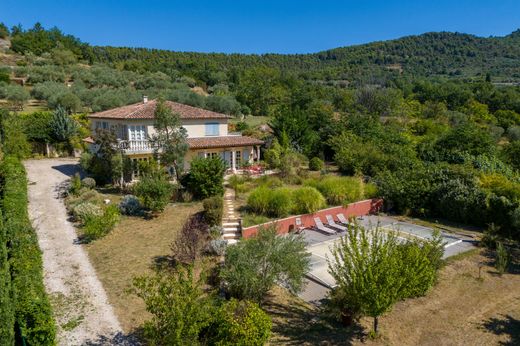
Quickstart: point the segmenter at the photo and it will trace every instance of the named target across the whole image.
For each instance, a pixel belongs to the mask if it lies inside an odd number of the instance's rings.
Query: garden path
[[[223,238],[228,241],[229,245],[235,243],[241,238],[241,233],[238,212],[235,211],[235,194],[233,189],[226,187],[224,194],[224,213],[222,222],[223,232]]]
[[[79,242],[74,226],[68,220],[68,216],[61,196],[67,179],[79,170],[77,160],[69,159],[46,159],[25,161],[28,179],[29,216],[38,236],[39,245],[42,251],[45,287],[50,297],[57,325],[59,345],[125,345],[134,344],[123,335],[121,326],[108,301],[106,293],[93,268],[83,247]]]

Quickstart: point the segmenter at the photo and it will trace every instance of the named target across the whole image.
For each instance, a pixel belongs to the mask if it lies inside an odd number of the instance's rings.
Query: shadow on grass
[[[317,309],[309,309],[302,306],[294,305],[288,305],[270,302],[268,302],[262,307],[273,319],[273,326],[272,331],[281,337],[291,340],[289,341],[284,340],[284,344],[293,345],[309,344],[316,345],[351,345],[354,340],[365,339],[365,335],[362,327],[358,324],[354,324],[350,327],[346,327],[335,321],[322,317]]]
[[[505,341],[498,343],[501,345],[520,345],[520,320],[516,319],[509,315],[502,315],[502,318],[491,318],[483,323],[483,327],[487,330],[497,335],[509,335],[509,341]]]
[[[178,265],[178,261],[172,256],[168,255],[164,255],[160,256],[155,256],[153,257],[151,265],[150,264],[151,269],[155,270],[156,271],[169,270],[174,268]]]

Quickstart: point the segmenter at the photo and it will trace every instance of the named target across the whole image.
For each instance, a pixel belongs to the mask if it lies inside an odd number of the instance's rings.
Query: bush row
[[[27,210],[27,182],[24,167],[18,159],[11,157],[5,157],[0,173],[2,180],[2,196],[1,205],[4,215],[4,228],[7,237],[9,254],[9,263],[12,282],[13,299],[12,301],[15,314],[15,322],[29,345],[54,345],[56,332],[50,304],[43,285],[42,260],[36,234],[30,223]]]
[[[322,208],[326,205],[325,200],[319,191],[312,187],[308,186],[299,188],[295,190],[291,190],[287,188],[280,188],[270,189],[264,186],[260,186],[251,193],[247,202],[250,209],[254,212],[263,215],[275,217],[282,217],[286,216],[292,212],[297,214],[310,213],[314,212]]]
[[[327,206],[327,204],[332,206],[343,205],[365,198],[371,198],[377,196],[377,189],[375,185],[364,183],[361,178],[353,177],[326,176],[320,179],[308,179],[304,181],[304,186],[294,190],[282,187],[283,183],[277,178],[263,179],[266,181],[260,181],[260,186],[252,191],[248,199],[248,205],[251,210],[257,214],[275,217],[282,217],[292,213],[299,214],[312,213]]]

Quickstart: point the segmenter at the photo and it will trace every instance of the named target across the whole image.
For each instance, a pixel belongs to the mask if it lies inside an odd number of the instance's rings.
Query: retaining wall
[[[296,218],[300,218],[302,222],[303,227],[315,227],[314,218],[319,216],[323,223],[327,223],[326,215],[332,215],[335,220],[338,221],[336,215],[342,213],[347,218],[367,215],[377,213],[383,206],[383,199],[370,199],[349,204],[346,206],[340,206],[324,209],[311,214],[296,215],[281,219],[279,219],[265,223],[248,227],[242,229],[242,238],[248,238],[253,236],[263,227],[269,226],[274,223],[277,227],[278,234],[285,234],[297,228],[296,223]]]

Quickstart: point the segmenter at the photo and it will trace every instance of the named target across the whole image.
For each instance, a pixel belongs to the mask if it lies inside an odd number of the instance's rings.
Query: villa
[[[189,150],[185,159],[185,168],[189,170],[190,162],[194,157],[211,157],[220,156],[230,170],[234,172],[242,167],[246,163],[252,163],[260,160],[260,145],[264,144],[261,140],[236,133],[228,132],[228,122],[231,117],[228,115],[169,101],[164,102],[174,113],[179,114],[183,127],[187,130]],[[157,101],[144,97],[142,102],[91,114],[87,117],[91,120],[91,130],[93,135],[98,128],[112,130],[116,134],[120,147],[132,161],[149,160],[153,155],[153,149],[148,139],[155,131],[154,124],[154,117]],[[91,150],[96,151],[94,140],[90,137],[84,140],[91,144]]]

